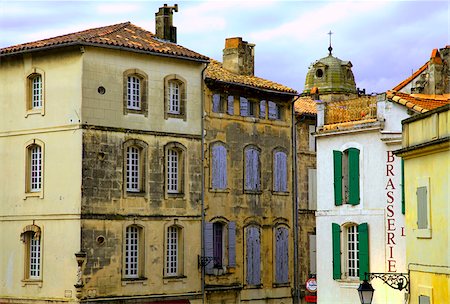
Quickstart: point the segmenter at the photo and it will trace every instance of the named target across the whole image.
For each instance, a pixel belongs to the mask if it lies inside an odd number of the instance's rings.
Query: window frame
[[[229,157],[228,148],[226,144],[220,141],[210,143],[210,191],[215,191],[219,192],[228,190],[228,162],[229,164],[228,157]],[[225,153],[224,158],[222,154],[222,156],[224,161],[220,163],[220,159],[218,160],[215,159],[215,152],[214,154],[215,149],[219,149],[220,146]],[[215,176],[215,171],[217,171],[219,176]],[[219,154],[222,152],[218,152]],[[215,180],[218,179],[218,181]]]
[[[26,110],[25,117],[28,117],[28,115],[37,114],[45,115],[46,87],[46,82],[45,73],[41,68],[34,67],[27,73],[26,80]],[[40,107],[33,107],[34,97],[34,85],[33,81],[38,77],[42,78],[41,79],[40,98],[40,103],[41,103]]]
[[[148,170],[147,165],[147,158],[148,144],[142,140],[136,139],[127,139],[123,144],[123,149],[122,147],[123,155],[123,197],[134,196],[144,196],[147,192],[148,194],[147,175]],[[128,162],[128,148],[133,148],[137,149],[139,154],[138,167],[138,188],[134,191],[128,188]]]
[[[174,118],[183,119],[185,122],[187,118],[186,112],[187,114],[187,82],[181,75],[177,74],[171,74],[164,77],[164,117],[166,120],[170,118]],[[178,111],[171,111],[172,101],[171,88],[171,84],[178,84]]]
[[[186,161],[186,148],[182,144],[175,142],[170,142],[165,147],[165,161],[164,170],[165,190],[166,198],[173,197],[184,197],[185,193],[185,177],[187,173],[186,170],[187,166]],[[169,154],[173,153],[174,151],[177,156],[176,168],[177,172],[176,177],[176,185],[177,189],[173,190],[169,189],[169,185],[173,185],[173,182],[169,182],[169,176],[171,169],[169,161],[170,161]]]
[[[44,143],[40,140],[36,139],[32,139],[25,144],[25,198],[30,197],[36,197],[43,198],[44,191],[45,173],[45,148]],[[33,180],[32,182],[33,176],[33,152],[32,150],[37,147],[41,148],[40,149],[40,166],[39,170],[40,176],[40,188],[32,188]]]
[[[140,114],[146,117],[148,116],[148,76],[145,72],[141,70],[136,68],[132,68],[127,70],[123,72],[123,115],[134,114]],[[139,81],[139,107],[133,107],[135,106],[130,107],[128,104],[129,100],[128,99],[128,91],[129,77],[136,77]]]
[[[257,146],[253,145],[249,145],[244,148],[244,153],[243,157],[244,161],[244,170],[243,168],[244,176],[244,182],[243,184],[245,193],[261,193],[262,186],[261,183],[261,151]],[[247,155],[247,151],[250,151],[248,150],[252,150],[256,152],[257,156],[256,163],[255,162],[256,167],[251,170],[248,170]],[[256,179],[256,183],[254,187],[249,184],[251,184],[251,180],[252,178],[247,174],[251,174],[248,172],[254,172],[252,171],[256,171],[256,176],[254,176],[254,179]]]
[[[164,278],[175,278],[184,277],[184,242],[183,237],[184,239],[183,227],[175,223],[166,226],[165,231],[164,262]],[[172,245],[173,238],[170,239],[172,232],[176,232],[176,249],[170,248],[168,247]],[[175,266],[169,265],[171,262],[175,262]],[[169,260],[173,256],[176,258],[173,260]],[[171,268],[169,272],[169,267]]]
[[[24,260],[23,277],[22,282],[23,286],[30,284],[37,284],[41,286],[43,279],[43,242],[42,231],[40,227],[36,225],[32,224],[25,227],[22,232],[20,238],[24,245]],[[31,274],[32,270],[32,241],[37,238],[39,241],[39,255],[37,263],[37,269],[39,273],[36,277]]]

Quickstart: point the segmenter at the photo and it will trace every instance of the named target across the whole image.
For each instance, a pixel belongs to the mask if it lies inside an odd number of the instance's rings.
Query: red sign
[[[313,293],[317,292],[317,283],[315,278],[311,278],[307,280],[306,284],[306,288],[308,291]]]
[[[317,296],[315,295],[306,295],[305,297],[305,301],[308,303],[317,303]]]

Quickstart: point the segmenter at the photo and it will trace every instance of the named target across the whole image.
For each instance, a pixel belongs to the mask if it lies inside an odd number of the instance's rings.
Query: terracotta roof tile
[[[304,114],[317,115],[316,103],[312,98],[308,97],[301,97],[295,101],[294,107],[296,114]]]
[[[275,91],[289,93],[294,94],[298,94],[295,90],[283,85],[261,78],[254,76],[240,75],[229,71],[223,68],[221,63],[215,60],[210,59],[210,63],[206,70],[206,78],[208,78],[217,81],[249,86],[257,88]]]
[[[163,54],[167,55],[199,60],[208,61],[207,57],[176,44],[158,39],[154,34],[128,22],[123,23],[85,30],[51,38],[12,46],[0,49],[0,56],[4,56],[10,54],[27,51],[38,50],[43,48],[54,47],[77,44],[84,45],[93,45],[109,47],[119,47],[128,49],[131,51],[137,51]]]
[[[421,74],[422,72],[426,70],[429,64],[429,62],[426,62],[425,64],[416,71],[409,77],[404,80],[392,89],[395,91],[399,91],[400,90],[413,80],[415,78]]]
[[[405,106],[416,111],[416,112],[423,113],[428,111],[445,105],[450,103],[450,94],[437,95],[415,94],[409,94],[400,92],[392,91],[387,91],[386,94],[387,98],[397,103]]]

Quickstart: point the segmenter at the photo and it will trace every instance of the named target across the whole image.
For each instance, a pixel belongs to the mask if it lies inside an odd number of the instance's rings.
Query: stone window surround
[[[147,160],[147,156],[148,144],[142,140],[136,139],[127,139],[123,144],[123,197],[125,198],[129,196],[133,197],[134,196],[145,196],[146,193],[148,193],[147,176],[148,169]],[[128,147],[135,147],[139,149],[139,166],[140,172],[139,176],[140,180],[139,182],[140,186],[140,192],[135,192],[127,191],[127,185],[126,181],[127,171],[127,151]]]
[[[123,72],[123,115],[132,114],[141,114],[147,117],[148,115],[148,75],[143,71],[134,67],[133,69],[129,69]],[[137,76],[140,80],[140,110],[132,109],[128,108],[128,98],[127,94],[128,78],[130,76]]]
[[[39,114],[43,116],[45,115],[46,93],[46,88],[45,73],[41,68],[34,67],[27,73],[26,82],[26,89],[25,87],[26,93],[26,108],[25,117],[35,114]],[[37,76],[41,76],[42,92],[41,91],[42,99],[42,104],[40,108],[32,108],[33,87],[33,83],[32,85],[33,79]]]
[[[44,196],[45,169],[45,147],[44,142],[38,139],[33,139],[25,143],[25,188],[24,199],[32,197],[37,197],[42,199]],[[35,146],[40,146],[41,150],[41,186],[39,191],[31,191],[31,148]]]
[[[164,117],[167,121],[168,118],[176,118],[183,119],[185,122],[187,118],[186,112],[187,114],[187,81],[181,76],[177,74],[171,74],[164,77]],[[170,100],[169,91],[169,83],[174,81],[177,82],[179,86],[179,90],[180,114],[169,113],[168,109]]]
[[[25,227],[21,235],[21,240],[24,245],[24,272],[22,281],[22,287],[29,285],[36,285],[41,288],[43,283],[42,277],[43,279],[43,256],[42,231],[40,227],[34,224]],[[34,278],[29,276],[30,268],[30,242],[32,237],[35,238],[39,238],[40,248],[40,259],[39,263],[40,269],[39,271],[40,273],[39,277]]]
[[[185,177],[187,173],[186,170],[187,166],[186,162],[187,148],[180,143],[176,142],[170,142],[165,145],[164,150],[164,177],[165,199],[174,198],[184,198],[186,190],[185,184],[186,180]],[[168,150],[174,150],[178,152],[178,183],[179,189],[177,193],[172,193],[168,192],[168,167],[167,169],[168,161]]]
[[[122,230],[123,239],[122,244],[123,248],[122,267],[122,285],[125,285],[133,283],[141,283],[146,285],[145,281],[147,280],[145,273],[146,268],[145,265],[145,258],[146,254],[145,249],[145,228],[142,222],[138,221],[127,221],[123,223]],[[139,235],[138,246],[139,253],[138,256],[138,277],[129,277],[125,276],[125,256],[126,248],[125,250],[126,242],[125,243],[126,236],[126,232],[127,228],[132,226],[137,227]]]

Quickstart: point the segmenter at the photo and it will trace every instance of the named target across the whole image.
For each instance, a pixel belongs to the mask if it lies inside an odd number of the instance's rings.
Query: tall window
[[[285,152],[280,151],[276,151],[274,154],[273,167],[273,173],[274,191],[277,192],[287,192],[287,156]]]
[[[39,114],[44,115],[44,102],[45,80],[45,76],[44,71],[38,68],[33,68],[27,78],[26,106],[27,111],[26,116],[36,113],[41,113]]]
[[[288,239],[289,241],[288,234],[288,229],[284,227],[278,227],[275,232],[276,247],[275,258],[276,265],[275,266],[275,279],[276,283],[288,283],[289,265],[288,261],[289,246]]]
[[[31,98],[32,96],[31,104],[31,108],[34,109],[40,109],[42,106],[43,99],[42,88],[42,75],[38,74],[36,75],[30,79],[31,81],[31,87],[32,91]]]
[[[246,280],[247,284],[252,285],[259,285],[261,282],[261,270],[260,265],[261,261],[260,250],[261,239],[260,238],[260,229],[256,226],[250,226],[246,228]]]
[[[280,107],[277,103],[270,101],[268,101],[268,115],[269,119],[276,120],[280,120],[281,118],[281,111]]]
[[[212,258],[212,261],[207,264],[205,268],[206,274],[222,274],[224,269],[223,265],[228,265],[228,267],[236,267],[236,222],[228,222],[227,225],[222,222],[206,222],[205,225],[204,235],[205,243],[205,255]],[[226,258],[228,258],[228,264],[226,264]]]
[[[180,114],[180,86],[178,82],[173,81],[169,81],[169,107],[168,112],[171,114]]]
[[[234,96],[228,96],[227,99],[227,113],[230,115],[234,115]]]
[[[41,240],[41,231],[39,227],[34,225],[28,225],[25,229],[21,236],[21,238],[25,245],[25,269],[24,276],[26,280],[40,280],[41,278],[42,261]]]
[[[369,272],[369,241],[368,226],[366,222],[359,225],[353,224],[346,224],[342,226],[334,223],[332,225],[333,268],[333,279],[340,279],[342,278],[360,280],[364,280],[365,274]],[[343,250],[341,253],[341,247]]]
[[[166,260],[166,275],[171,276],[175,276],[179,274],[179,231],[181,229],[176,226],[169,226],[167,232],[167,237]]]
[[[260,152],[254,147],[249,147],[245,149],[245,190],[254,191],[260,191]]]
[[[223,240],[223,224],[219,222],[215,222],[213,225],[213,255],[214,267],[222,267],[223,259],[223,245],[224,247]]]
[[[226,147],[219,143],[217,143],[212,146],[211,182],[212,189],[226,189],[227,185],[227,152]]]
[[[134,75],[132,76],[128,76],[127,85],[127,105],[129,109],[138,110],[142,109],[141,108],[141,80],[138,76]]]
[[[30,192],[40,192],[42,187],[42,179],[43,169],[42,162],[43,164],[42,153],[42,147],[36,144],[32,144],[32,145],[28,147],[28,177],[29,175],[28,190]]]
[[[266,102],[267,104],[266,100],[261,100],[260,103],[259,115],[262,119],[266,118]]]
[[[127,191],[132,192],[139,192],[140,190],[140,152],[137,147],[127,147],[127,158],[126,163],[127,167],[126,174],[126,179]]]
[[[334,185],[335,205],[338,206],[344,203],[354,205],[360,204],[360,195],[359,160],[360,150],[353,148],[349,148],[343,152],[339,151],[333,151],[334,171]]]
[[[251,117],[255,116],[255,114],[254,103],[250,101],[246,98],[244,97],[240,97],[240,115],[245,117],[247,116],[251,116]]]
[[[169,149],[167,152],[167,189],[168,193],[179,193],[179,158],[178,151],[174,149]]]
[[[125,241],[125,277],[135,278],[139,276],[139,229],[138,227],[133,225],[126,228]]]

